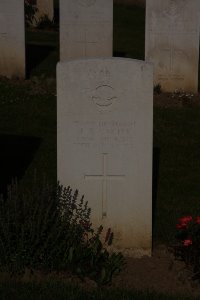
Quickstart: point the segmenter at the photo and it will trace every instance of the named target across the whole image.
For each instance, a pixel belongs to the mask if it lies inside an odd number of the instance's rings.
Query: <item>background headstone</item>
[[[152,207],[152,153],[153,95],[153,66],[144,62],[130,59],[107,58],[103,59],[85,59],[59,63],[57,69],[57,130],[58,180],[66,186],[70,185],[74,189],[78,189],[85,197],[92,209],[92,220],[95,225],[103,225],[105,229],[110,227],[114,232],[114,248],[119,249],[129,255],[140,256],[151,253]]]
[[[160,84],[163,90],[171,92],[177,89],[184,89],[182,90],[197,92],[198,86],[198,71],[199,49],[199,17],[198,19],[199,5],[198,0],[146,0],[146,29],[145,54],[146,60],[154,63],[154,85]]]
[[[62,61],[67,59],[71,59],[85,57],[112,57],[113,29],[113,0],[60,0],[60,60]]]
[[[12,77],[23,78],[25,77],[25,43],[24,6],[24,0],[1,0],[0,3],[0,75],[10,78]]]
[[[54,16],[54,1],[52,0],[37,0],[36,2],[36,6],[38,10],[38,12],[36,14],[36,19],[38,20],[46,15],[47,17],[48,15],[49,20],[52,21]]]

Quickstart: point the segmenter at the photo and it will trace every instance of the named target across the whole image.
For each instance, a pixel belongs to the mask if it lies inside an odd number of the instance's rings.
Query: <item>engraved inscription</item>
[[[98,109],[100,111],[105,112],[103,111],[108,111],[109,109],[116,100],[117,98],[115,95],[113,87],[108,85],[101,85],[97,87],[96,88],[92,97],[93,102],[94,102]]]
[[[125,179],[125,175],[115,174],[108,174],[107,167],[107,159],[108,153],[102,153],[103,157],[102,162],[102,174],[84,175],[84,178],[87,180],[100,180],[102,183],[102,218],[108,217],[107,216],[107,182],[110,181],[122,180]]]
[[[78,0],[77,3],[82,6],[85,7],[89,7],[95,4],[96,0]]]
[[[114,121],[74,121],[74,128],[76,133],[74,139],[74,144],[85,145],[93,145],[97,144],[110,145],[133,145],[134,141],[134,131],[135,123],[130,121]]]
[[[7,34],[8,33],[0,33],[0,37],[1,39],[5,39]]]
[[[6,36],[7,32],[6,24],[7,24],[6,18],[5,15],[4,15],[0,13],[0,32],[1,38],[4,38]]]
[[[99,87],[101,85],[106,85],[110,86],[111,85],[107,82],[111,82],[110,81],[111,74],[110,71],[107,67],[103,67],[99,69],[89,69],[87,73],[87,77],[91,80],[97,79],[100,84],[99,83]]]

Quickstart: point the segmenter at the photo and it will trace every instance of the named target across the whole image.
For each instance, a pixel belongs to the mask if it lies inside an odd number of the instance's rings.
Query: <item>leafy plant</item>
[[[42,18],[41,16],[37,22],[37,28],[40,29],[51,29],[56,27],[55,22],[54,24],[54,20],[50,20],[48,16],[49,15],[44,14],[46,15],[43,15]]]
[[[162,89],[160,84],[159,83],[155,85],[154,86],[154,94],[157,94],[158,95],[162,93]]]
[[[78,191],[73,192],[70,187],[66,188],[58,183],[57,186],[50,186],[44,179],[41,184],[35,176],[32,185],[31,189],[27,190],[23,187],[19,187],[16,181],[8,188],[8,195],[6,199],[1,198],[0,205],[0,266],[1,270],[8,271],[12,273],[23,273],[26,269],[35,270],[44,269],[48,271],[55,270],[71,270],[83,278],[86,276],[101,284],[107,283],[111,280],[113,275],[120,271],[123,264],[123,257],[121,253],[115,253],[109,254],[105,246],[110,244],[112,239],[113,233],[109,229],[104,244],[103,244],[100,238],[102,231],[102,226],[95,232],[90,221],[90,215],[91,211],[83,196],[79,199]]]
[[[32,26],[35,21],[36,23],[36,20],[35,15],[38,10],[38,8],[33,4],[31,0],[25,0],[25,23],[27,27],[28,27]]]
[[[192,279],[196,280],[200,280],[200,217],[193,218],[192,216],[185,216],[181,218],[180,217],[178,224],[176,225],[177,231],[176,238],[178,241],[178,243],[172,247],[175,255],[175,258],[183,260],[186,264],[186,265],[192,269]]]
[[[100,226],[97,231],[97,232],[92,234],[90,238],[86,237],[84,245],[80,245],[80,244],[76,247],[71,247],[66,258],[67,264],[72,266],[72,268],[76,267],[76,273],[82,277],[87,276],[93,279],[100,284],[104,284],[108,283],[112,280],[112,276],[120,272],[124,263],[124,259],[121,253],[114,253],[110,254],[106,249],[105,245],[111,245],[112,234],[109,228],[107,234],[107,241],[105,238],[104,246],[100,240],[100,236],[104,227]]]

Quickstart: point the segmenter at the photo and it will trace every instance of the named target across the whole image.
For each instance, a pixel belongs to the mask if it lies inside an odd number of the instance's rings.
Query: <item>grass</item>
[[[39,90],[40,84],[32,82],[31,84],[23,83],[17,84],[7,81],[0,81],[0,134],[36,137],[41,139],[41,144],[32,161],[27,170],[27,174],[24,178],[25,182],[36,168],[40,174],[44,173],[48,174],[49,182],[56,182],[56,100],[55,93],[44,93]],[[9,168],[9,160],[7,163]],[[12,154],[16,156],[16,153]]]
[[[28,78],[35,76],[53,77],[54,79],[56,76],[56,65],[59,60],[59,33],[56,31],[50,31],[40,30],[39,32],[28,29],[26,31],[26,62],[27,74]]]
[[[5,80],[0,80],[0,135],[13,135],[35,137],[40,139],[41,143],[32,160],[21,177],[22,183],[28,185],[35,168],[39,174],[46,173],[50,182],[56,182],[56,93],[55,74],[56,64],[58,60],[58,32],[38,32],[27,31],[26,35],[27,49],[27,62],[29,66],[29,76],[32,81],[16,82]],[[156,171],[158,178],[156,194],[154,201],[154,243],[168,243],[172,241],[174,235],[176,220],[181,216],[187,214],[200,214],[200,203],[199,199],[200,191],[200,168],[199,157],[200,141],[199,137],[200,119],[200,108],[195,107],[187,108],[170,108],[154,107],[154,147],[157,151],[158,161]],[[55,282],[46,284],[38,285],[34,283],[18,283],[8,282],[0,285],[0,299],[7,299],[73,299],[171,299],[185,299],[181,297],[173,297],[145,292],[144,293],[123,291],[97,291],[89,293],[76,288]],[[114,8],[114,52],[119,55],[140,59],[144,59],[144,9],[117,5]],[[12,155],[16,155],[16,149],[9,149]],[[9,166],[9,160],[5,165]],[[1,168],[1,173],[5,172]]]
[[[200,213],[200,204],[199,200],[200,190],[200,174],[199,153],[200,142],[199,138],[200,118],[200,108],[154,108],[154,147],[159,149],[160,154],[159,161],[158,177],[157,199],[155,205],[155,239],[166,243],[171,241],[174,234],[174,227],[179,216],[191,214],[196,215]]]
[[[12,299],[19,300],[37,300],[35,299],[42,300],[55,300],[53,299],[62,300],[68,299],[73,300],[114,300],[112,299],[119,300],[177,300],[191,300],[195,298],[180,296],[174,296],[158,294],[153,292],[126,291],[115,289],[116,290],[97,289],[89,291],[84,290],[79,287],[60,282],[52,281],[53,282],[42,283],[44,284],[28,283],[15,283],[13,282],[0,284],[0,295],[2,300]]]

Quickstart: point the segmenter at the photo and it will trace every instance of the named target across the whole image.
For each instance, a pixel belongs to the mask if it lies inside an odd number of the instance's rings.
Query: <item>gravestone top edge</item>
[[[116,62],[129,63],[134,64],[148,66],[153,69],[154,65],[152,62],[135,59],[130,58],[112,57],[100,57],[94,58],[96,57],[89,58],[85,57],[87,58],[82,57],[84,58],[75,59],[60,61],[57,64],[57,68],[62,65],[67,65],[76,63],[99,62],[109,62],[107,63]]]

